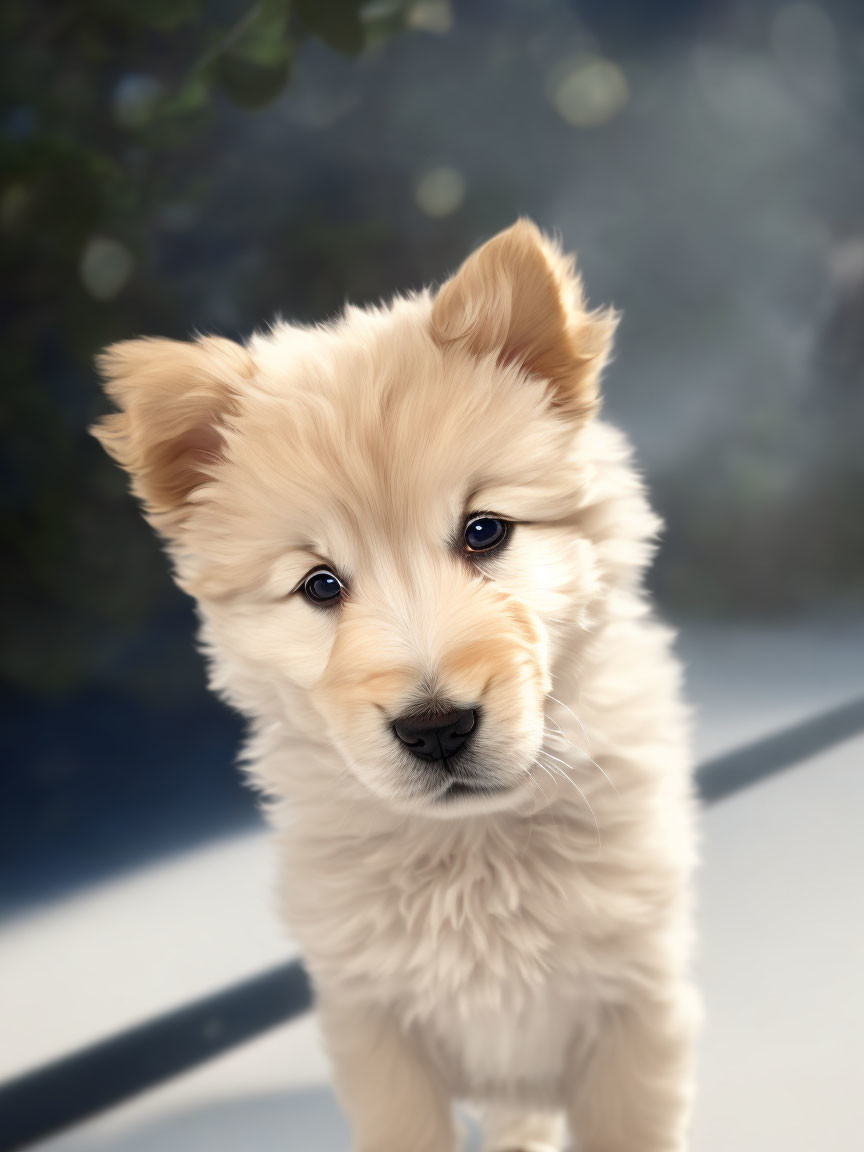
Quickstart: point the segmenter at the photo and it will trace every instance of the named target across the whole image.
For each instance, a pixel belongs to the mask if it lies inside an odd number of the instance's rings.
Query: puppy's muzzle
[[[425,761],[445,761],[463,748],[476,730],[478,722],[478,712],[473,709],[456,709],[443,714],[431,714],[427,711],[408,713],[398,718],[393,725],[393,731],[400,744],[415,757]]]

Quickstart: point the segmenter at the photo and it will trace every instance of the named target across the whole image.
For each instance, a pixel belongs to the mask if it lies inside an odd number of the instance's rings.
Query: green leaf
[[[211,83],[208,77],[199,72],[189,77],[176,92],[162,100],[159,105],[159,112],[162,116],[173,117],[193,115],[205,109],[209,103],[211,95]]]
[[[219,59],[215,67],[215,75],[220,85],[229,97],[240,106],[251,109],[262,107],[274,100],[284,88],[290,76],[290,67],[287,59],[273,66],[261,66],[230,54]]]
[[[285,0],[260,0],[250,11],[250,18],[242,24],[239,35],[231,41],[224,54],[264,67],[275,67],[285,64],[290,55],[289,19],[290,4]]]
[[[308,31],[321,39],[338,51],[347,55],[355,55],[362,51],[365,46],[365,27],[361,16],[362,0],[297,0],[296,11],[299,18]]]
[[[203,4],[201,0],[122,0],[116,7],[121,11],[125,11],[131,21],[162,31],[170,31],[193,22],[201,16]]]

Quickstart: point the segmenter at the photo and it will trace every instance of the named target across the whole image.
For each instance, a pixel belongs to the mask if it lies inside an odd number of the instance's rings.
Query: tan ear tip
[[[533,219],[526,215],[519,215],[511,228],[512,231],[519,231],[529,234],[533,237],[542,237],[542,231]]]

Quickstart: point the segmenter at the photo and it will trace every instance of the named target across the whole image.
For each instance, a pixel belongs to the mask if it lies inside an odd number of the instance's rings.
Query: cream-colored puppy
[[[359,1152],[450,1152],[458,1143],[451,1102],[466,1099],[484,1108],[489,1149],[536,1151],[562,1147],[564,1114],[580,1152],[680,1152],[686,1146],[694,1011],[688,980],[689,883],[694,857],[686,727],[669,632],[654,619],[641,584],[657,527],[621,434],[597,419],[598,382],[616,323],[611,311],[587,312],[572,265],[530,222],[522,221],[481,247],[443,287],[370,309],[347,308],[337,321],[313,328],[280,323],[242,346],[212,337],[185,343],[144,338],[112,347],[101,360],[108,393],[120,409],[96,429],[107,450],[129,471],[148,518],[167,543],[179,585],[197,599],[214,688],[251,721],[247,768],[265,797],[282,851],[284,912],[309,964],[337,1084]]]

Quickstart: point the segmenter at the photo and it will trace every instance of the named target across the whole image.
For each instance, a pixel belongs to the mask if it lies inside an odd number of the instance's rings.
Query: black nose
[[[413,713],[404,715],[394,722],[393,729],[400,742],[414,755],[424,760],[439,761],[454,754],[460,750],[476,727],[478,714],[472,709],[453,710],[445,714]]]

